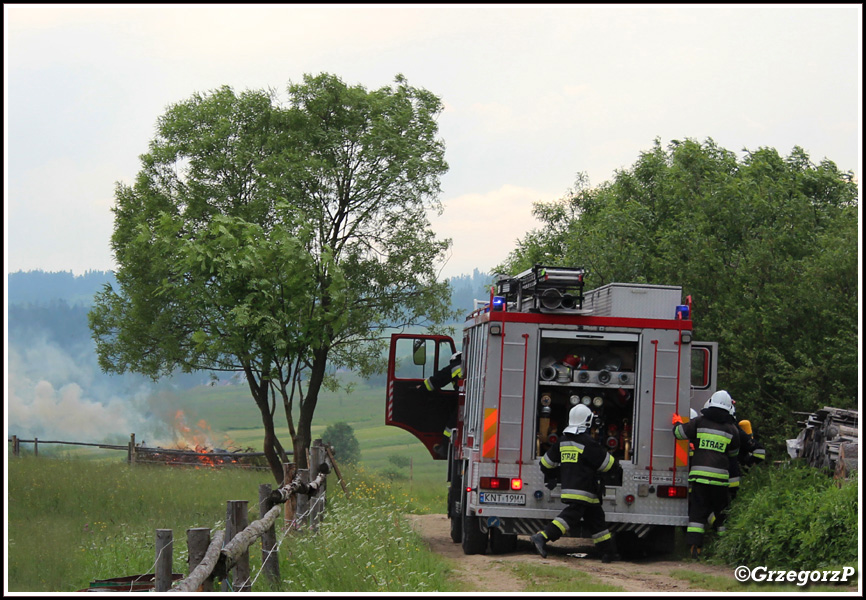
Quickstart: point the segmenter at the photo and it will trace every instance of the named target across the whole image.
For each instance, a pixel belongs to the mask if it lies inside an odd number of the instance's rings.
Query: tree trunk
[[[311,443],[311,425],[321,387],[324,380],[327,363],[329,348],[323,347],[315,350],[313,356],[313,360],[307,392],[305,400],[301,405],[298,426],[297,438],[294,447],[296,464],[301,464],[300,468],[310,468],[306,456],[306,452]]]
[[[273,475],[277,484],[282,484],[283,472],[281,453],[282,448],[275,433],[274,423],[268,400],[268,385],[267,380],[257,381],[255,375],[250,368],[246,366],[245,370],[250,390],[262,416],[262,423],[264,428],[263,451]]]

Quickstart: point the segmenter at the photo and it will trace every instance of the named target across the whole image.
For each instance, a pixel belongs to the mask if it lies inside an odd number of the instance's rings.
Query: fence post
[[[135,464],[135,435],[133,432],[130,437],[130,441],[128,445],[128,464]]]
[[[210,532],[210,528],[189,528],[187,532],[188,560],[188,573],[191,574],[194,569],[201,563],[211,542]],[[208,592],[213,591],[213,577],[211,576],[204,580],[199,591]]]
[[[34,437],[34,457],[38,456],[38,438]]]
[[[308,513],[310,505],[310,497],[304,493],[297,493],[292,495],[297,498],[296,507],[296,513],[295,518],[300,520],[299,525],[303,524],[308,526],[310,522]],[[297,469],[297,476],[304,485],[303,490],[311,482],[310,471],[309,469]]]
[[[173,532],[169,529],[156,529],[156,550],[155,573],[155,592],[165,592],[171,589],[173,569],[172,571],[173,555]]]
[[[295,517],[296,499],[296,495],[292,494],[288,501],[285,503],[284,514],[284,534],[287,534],[292,526]],[[283,486],[289,485],[293,479],[296,471],[295,463],[283,463],[283,474],[284,472]]]
[[[227,511],[225,541],[228,542],[247,527],[248,523],[247,500],[227,501]],[[248,548],[238,559],[232,570],[232,591],[251,592],[249,557]],[[223,591],[229,591],[225,581],[223,581]]]
[[[20,450],[19,441],[17,435],[13,435],[12,437],[13,443],[13,456],[18,457],[19,457]]]
[[[336,474],[345,496],[348,498],[349,494],[346,484],[343,477],[333,453],[333,447],[329,445],[324,445],[327,455]],[[410,481],[411,479],[411,458],[410,460]]]
[[[262,567],[271,584],[276,584],[280,581],[279,562],[279,556],[277,552],[277,542],[275,529],[275,525],[271,525],[268,529],[263,532],[261,537],[262,545]],[[259,511],[262,519],[270,510],[274,506],[270,500],[270,495],[272,488],[270,484],[261,484],[259,487]]]
[[[323,514],[326,500],[326,479],[325,479],[312,500],[313,504],[311,512],[311,528],[316,531]],[[315,439],[311,449],[311,457],[313,461],[310,467],[310,481],[314,480],[319,473],[319,467],[328,459],[321,439]]]

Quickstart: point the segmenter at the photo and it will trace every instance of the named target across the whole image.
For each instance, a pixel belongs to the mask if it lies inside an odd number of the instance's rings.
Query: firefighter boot
[[[696,560],[700,560],[701,550],[701,546],[695,545],[694,544],[690,546],[690,554],[691,558]]]
[[[536,550],[541,556],[543,558],[547,558],[547,552],[545,546],[547,540],[541,532],[531,535],[531,538],[530,538],[533,543]]]
[[[605,564],[620,560],[620,555],[616,551],[615,543],[611,540],[608,540],[599,545],[602,552],[601,562]]]

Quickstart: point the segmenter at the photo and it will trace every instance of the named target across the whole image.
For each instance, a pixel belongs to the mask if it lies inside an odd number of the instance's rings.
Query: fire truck
[[[687,525],[688,445],[672,436],[671,417],[675,412],[687,420],[691,407],[698,411],[716,388],[717,343],[692,340],[691,296],[683,300],[680,286],[612,283],[584,292],[584,268],[535,266],[513,277],[498,276],[488,299],[478,302],[466,318],[461,343],[463,381],[430,393],[418,384],[447,363],[458,347],[450,336],[401,333],[390,338],[385,424],[405,429],[419,438],[435,460],[448,460],[448,513],[452,538],[468,554],[503,553],[515,550],[519,535],[534,535],[563,509],[560,486],[548,490],[538,461],[567,425],[569,410],[578,403],[589,406],[595,414],[591,433],[616,459],[623,469],[602,476],[600,497],[607,521],[622,554],[663,552],[673,547],[675,529]],[[451,435],[447,458],[434,451],[452,410],[457,410],[456,428]],[[579,530],[570,532],[571,537],[589,537]]]

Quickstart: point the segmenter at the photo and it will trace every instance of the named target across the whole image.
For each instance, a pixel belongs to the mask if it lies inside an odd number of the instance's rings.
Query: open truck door
[[[410,432],[424,444],[434,459],[444,459],[434,453],[433,446],[440,442],[449,414],[458,401],[458,391],[451,383],[440,390],[428,391],[424,385],[424,380],[440,369],[449,365],[450,358],[456,349],[453,339],[449,335],[393,334],[391,338],[387,377],[387,390],[385,424],[398,427]]]
[[[690,407],[700,414],[701,410],[706,402],[717,389],[718,382],[717,377],[718,342],[691,342],[691,392]]]

